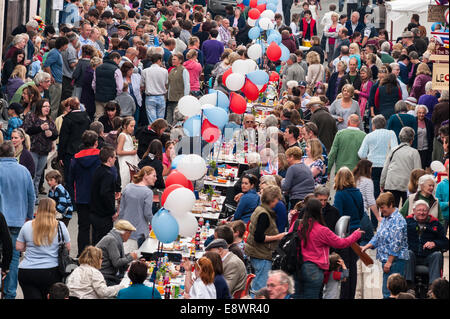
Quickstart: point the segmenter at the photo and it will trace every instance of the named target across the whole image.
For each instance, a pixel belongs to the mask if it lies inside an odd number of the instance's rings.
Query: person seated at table
[[[118,220],[111,231],[99,241],[96,247],[101,249],[103,253],[103,259],[100,271],[103,275],[108,286],[116,285],[121,281],[130,262],[137,259],[137,252],[132,252],[126,255],[124,252],[124,248],[123,243],[127,241],[131,235],[131,232],[135,231],[136,229],[131,223],[125,220]]]
[[[217,299],[217,295],[216,290],[214,283],[215,275],[213,265],[210,259],[203,257],[194,263],[195,275],[195,281],[192,277],[192,265],[190,260],[186,258],[183,259],[182,266],[186,269],[185,280],[185,288],[184,299]]]
[[[436,217],[434,217],[429,213],[430,209],[428,203],[421,199],[414,202],[413,207],[413,213],[406,217],[407,230],[409,254],[409,259],[406,263],[405,270],[405,276],[410,286],[413,286],[415,275],[416,264],[426,264],[429,268],[429,283],[440,277],[443,264],[443,255],[441,251],[449,248],[449,241],[446,236],[443,226]]]
[[[223,275],[224,270],[223,269],[223,264],[221,256],[217,252],[208,251],[202,256],[211,260],[214,270],[215,277],[214,278],[214,284],[216,289],[217,299],[232,299],[228,285]]]
[[[244,261],[244,257],[242,249],[236,245],[234,245],[234,235],[233,230],[231,227],[230,223],[227,224],[218,226],[214,229],[214,234],[210,236],[206,239],[204,243],[204,247],[208,246],[210,243],[216,239],[224,239],[227,243],[229,247],[228,249],[236,255],[242,260]],[[244,225],[244,233],[245,231],[245,223]],[[241,220],[240,221],[243,223]]]
[[[165,142],[165,150],[163,154],[163,162],[162,160],[163,166],[163,176],[168,176],[172,169],[171,165],[172,163],[173,158],[176,156],[175,151],[175,146],[176,142],[172,140]]]
[[[117,295],[117,299],[162,299],[160,294],[158,290],[153,287],[150,287],[143,284],[146,279],[148,274],[148,268],[145,262],[139,261],[134,261],[130,266],[128,273],[128,276],[131,281],[131,285],[128,287],[120,290]]]
[[[149,145],[148,149],[144,154],[141,161],[138,164],[138,166],[141,170],[145,166],[149,166],[154,168],[156,172],[157,178],[156,183],[155,181],[154,187],[158,189],[165,189],[165,184],[163,176],[163,159],[162,144],[159,139],[154,139]]]
[[[233,253],[229,251],[228,247],[228,243],[223,239],[216,239],[208,245],[205,249],[206,252],[214,252],[219,254],[222,259],[223,265],[223,275],[227,283],[229,289],[232,295],[238,291],[245,289],[246,279],[246,268],[244,262],[238,257]]]
[[[250,219],[250,217],[253,212],[260,203],[260,198],[256,191],[255,187],[258,181],[258,180],[255,176],[250,174],[245,174],[242,179],[241,187],[243,194],[239,201],[239,202],[233,217],[233,220],[237,220],[241,219],[247,224]]]

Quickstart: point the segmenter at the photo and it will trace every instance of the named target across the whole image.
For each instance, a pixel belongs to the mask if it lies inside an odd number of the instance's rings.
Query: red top
[[[330,45],[334,45],[336,41],[336,38],[333,38],[329,37],[328,40]],[[336,32],[336,29],[338,28],[334,27],[330,27],[328,31],[329,32]]]

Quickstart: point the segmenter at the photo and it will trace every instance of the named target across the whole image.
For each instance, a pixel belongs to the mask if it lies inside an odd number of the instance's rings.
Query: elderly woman
[[[434,135],[434,128],[433,124],[430,119],[425,116],[428,112],[428,108],[424,105],[417,105],[415,110],[417,121],[417,148],[421,157],[422,168],[426,168],[430,166],[432,158],[433,143]]]
[[[407,114],[408,110],[408,105],[405,101],[401,100],[396,102],[394,107],[395,113],[388,120],[387,129],[394,131],[399,142],[399,133],[403,127],[408,127],[413,128],[415,133],[415,137],[412,146],[417,149],[417,121],[415,117],[411,114]]]
[[[336,99],[331,105],[329,109],[331,115],[335,118],[337,122],[337,126],[338,130],[341,130],[347,128],[348,119],[351,114],[357,114],[360,119],[360,129],[363,130],[363,123],[358,102],[353,99],[355,88],[350,84],[345,84],[342,88],[342,99]]]
[[[28,35],[24,33],[22,34],[18,34],[13,38],[12,45],[7,51],[5,56],[5,60],[6,60],[12,57],[16,51],[21,50],[25,50],[28,40]],[[25,65],[29,65],[29,60],[27,64],[26,62]]]
[[[413,85],[411,89],[410,96],[414,97],[418,99],[423,95],[426,93],[425,88],[426,83],[427,83],[432,80],[431,76],[431,72],[427,64],[425,63],[420,63],[418,67],[417,68],[416,77],[415,77]]]
[[[306,56],[306,60],[308,64],[308,71],[306,77],[306,81],[309,87],[315,86],[316,83],[324,81],[325,77],[325,70],[324,66],[320,63],[320,55],[316,52],[314,51],[310,51]]]
[[[440,219],[438,220],[444,225],[444,220],[442,215],[441,208],[439,204],[439,200],[435,197],[433,193],[435,189],[436,185],[433,175],[427,174],[420,177],[418,181],[418,190],[416,193],[409,195],[407,199],[400,210],[400,213],[405,217],[412,214],[415,201],[422,200],[426,201],[429,206],[429,214],[435,218]]]
[[[111,231],[97,243],[96,247],[101,249],[103,254],[103,259],[100,271],[103,275],[108,286],[116,285],[119,284],[130,262],[137,259],[137,252],[132,252],[125,254],[123,245],[130,237],[132,232],[137,230],[130,222],[123,220],[118,220]]]
[[[264,188],[261,197],[261,205],[256,208],[250,219],[249,233],[244,250],[246,255],[250,257],[250,261],[256,276],[253,281],[251,287],[252,291],[256,291],[266,286],[269,271],[272,265],[272,254],[278,244],[279,240],[283,238],[286,233],[279,233],[276,223],[276,214],[274,209],[282,197],[280,188],[276,186],[271,185]]]
[[[393,131],[385,129],[386,125],[386,120],[383,115],[379,114],[372,119],[372,132],[366,135],[362,143],[358,152],[358,156],[362,159],[367,159],[372,162],[372,178],[374,185],[374,195],[376,199],[380,192],[380,178],[386,157],[390,150],[398,145],[397,138]]]
[[[380,184],[380,192],[389,191],[394,195],[395,201],[395,207],[399,207],[400,200],[401,198],[403,203],[407,200],[407,192],[409,180],[409,177],[412,171],[417,168],[421,168],[421,163],[420,156],[417,150],[412,147],[411,146],[413,142],[415,134],[413,129],[409,127],[404,127],[399,133],[400,144],[389,152],[384,164],[381,175]]]
[[[382,292],[385,299],[389,297],[390,293],[386,286],[389,275],[394,273],[398,273],[404,276],[405,272],[405,266],[406,262],[409,258],[408,246],[407,227],[405,219],[401,215],[395,205],[395,199],[391,192],[381,194],[377,199],[376,203],[381,213],[384,217],[376,234],[366,246],[362,247],[363,252],[370,248],[377,249],[376,257],[382,263],[383,271],[383,281]]]

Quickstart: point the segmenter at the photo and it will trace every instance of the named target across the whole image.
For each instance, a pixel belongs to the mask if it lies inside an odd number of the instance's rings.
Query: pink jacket
[[[355,242],[357,242],[361,237],[361,233],[358,231],[354,231],[348,238],[340,238],[327,227],[315,222],[308,235],[306,247],[303,243],[302,239],[302,253],[304,262],[309,261],[315,263],[320,268],[324,270],[329,270],[329,248],[330,246],[334,248],[341,249],[348,247]]]
[[[201,64],[192,60],[188,60],[183,63],[183,66],[187,69],[189,73],[190,85],[190,90],[193,91],[199,91],[200,89],[200,85],[199,78],[202,72],[202,68]]]

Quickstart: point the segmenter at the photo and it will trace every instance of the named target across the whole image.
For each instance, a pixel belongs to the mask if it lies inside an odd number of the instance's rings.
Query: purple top
[[[428,112],[425,117],[431,120],[433,110],[435,106],[438,102],[438,99],[433,95],[423,94],[418,100],[418,104],[422,105],[426,105],[428,109]]]
[[[222,42],[212,39],[214,40],[207,40],[203,43],[202,47],[202,51],[204,55],[204,59],[206,64],[210,64],[214,65],[218,62],[220,61],[221,56],[224,51],[224,46]]]

